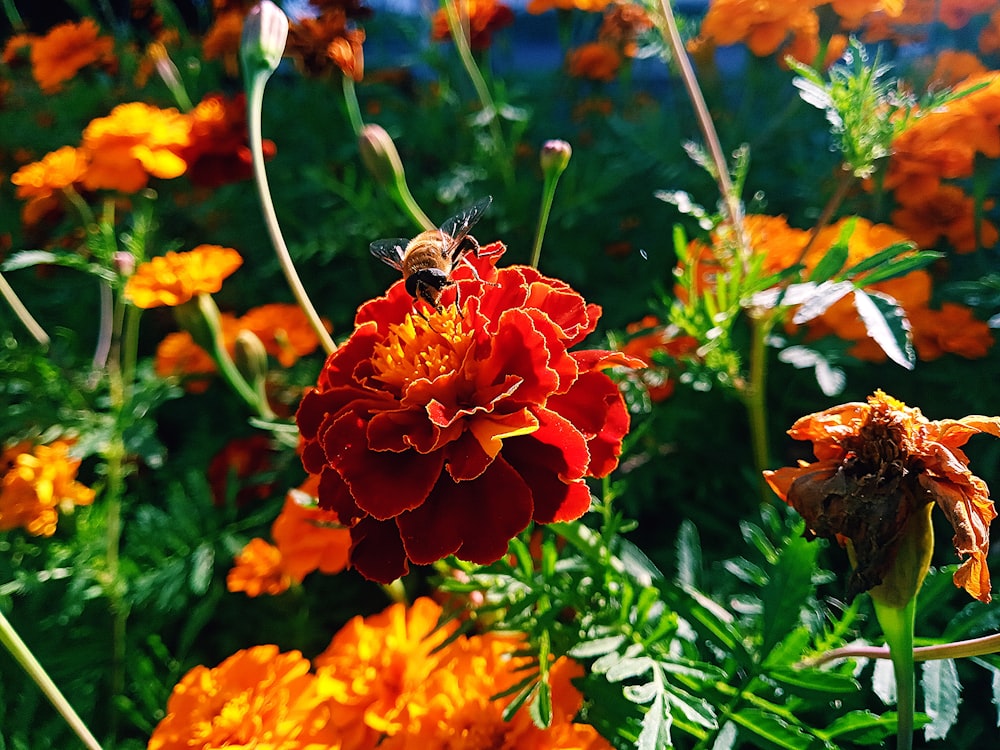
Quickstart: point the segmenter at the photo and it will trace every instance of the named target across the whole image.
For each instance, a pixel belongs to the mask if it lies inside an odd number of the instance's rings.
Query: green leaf
[[[924,728],[926,740],[944,739],[958,718],[958,707],[961,701],[961,685],[954,660],[950,659],[926,661],[922,666],[921,686],[924,694],[925,711],[931,718],[931,723]]]
[[[807,280],[819,283],[826,282],[839,272],[847,261],[849,252],[849,239],[856,223],[856,217],[844,223],[837,240],[818,262]]]
[[[212,580],[215,558],[215,551],[211,544],[203,542],[196,548],[192,557],[192,563],[189,582],[192,592],[199,596],[203,595],[207,592]]]
[[[849,268],[843,274],[844,278],[848,278],[855,279],[867,271],[890,261],[903,253],[911,252],[915,247],[913,243],[909,241],[903,241],[892,245],[872,255],[865,258]]]
[[[677,575],[676,580],[679,585],[693,587],[699,585],[703,565],[702,560],[700,541],[696,525],[686,518],[681,524],[678,534],[676,543]]]
[[[855,289],[855,285],[848,281],[833,282],[825,281],[817,287],[813,294],[796,311],[793,317],[793,323],[800,324],[807,322],[821,315],[831,306]]]
[[[635,658],[624,658],[615,663],[605,671],[606,678],[611,682],[619,682],[646,674],[655,665],[652,659],[646,656]],[[597,663],[595,662],[594,668],[597,672]]]
[[[915,364],[916,358],[912,343],[909,324],[904,311],[892,297],[876,292],[867,293],[857,289],[854,293],[854,303],[868,334],[886,353],[890,359],[906,369],[912,370]]]
[[[850,712],[840,717],[828,726],[822,733],[825,738],[846,740],[858,744],[874,744],[895,733],[896,729],[895,714],[888,714],[884,717],[871,712],[858,710]],[[892,720],[888,719],[891,715]]]
[[[934,251],[922,251],[887,263],[882,267],[874,270],[860,279],[856,279],[857,284],[864,286],[906,275],[912,271],[925,267],[944,256],[944,254]]]
[[[758,709],[750,708],[738,712],[732,715],[732,719],[752,735],[751,741],[759,747],[780,750],[805,750],[818,744],[818,740],[773,714]]]
[[[89,261],[75,253],[58,253],[40,250],[31,250],[15,253],[2,264],[2,270],[7,271],[19,270],[40,265],[54,265],[71,268],[97,276],[107,281],[112,282],[117,280],[117,275],[111,270]]]
[[[671,718],[666,709],[663,692],[657,694],[651,706],[644,716],[641,723],[642,728],[636,744],[636,750],[658,750],[673,747],[670,735]]]
[[[538,683],[538,689],[536,694],[529,707],[529,712],[535,725],[541,729],[546,729],[552,724],[552,705],[551,688],[547,681],[543,680]]]
[[[796,669],[784,667],[768,671],[768,677],[781,684],[797,695],[820,694],[853,693],[860,689],[859,684],[851,675],[816,669]]]
[[[770,576],[770,580],[761,594],[763,607],[762,624],[762,642],[757,657],[763,661],[778,642],[786,638],[799,622],[800,612],[813,590],[812,579],[819,547],[800,536],[791,538],[781,552],[776,566]]]
[[[578,660],[590,659],[605,655],[617,650],[626,639],[624,635],[615,635],[583,642],[573,646],[567,654]]]

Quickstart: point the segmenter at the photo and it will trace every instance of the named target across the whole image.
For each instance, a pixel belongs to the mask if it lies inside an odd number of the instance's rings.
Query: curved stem
[[[539,217],[530,262],[531,267],[537,269],[538,267],[543,240],[559,177],[562,172],[547,171],[545,175]]]
[[[347,75],[342,75],[342,84],[344,95],[344,99],[349,120],[351,124],[355,136],[360,136],[364,123],[359,102],[357,96],[354,79]]]
[[[978,638],[927,646],[913,648],[913,658],[915,662],[945,659],[965,658],[996,653],[1000,652],[1000,634],[993,634]],[[835,660],[848,658],[889,659],[891,655],[888,647],[846,647],[831,650],[813,658],[803,661],[803,666],[817,667]]]
[[[37,685],[85,746],[90,750],[101,750],[101,746],[17,633],[2,612],[0,612],[0,641]]]
[[[261,116],[264,89],[267,79],[266,75],[258,74],[253,78],[248,99],[248,128],[254,176],[269,235],[283,272],[297,302],[306,315],[326,353],[331,355],[337,347],[311,302],[297,273],[279,227],[267,181],[262,147]]]
[[[30,313],[1,273],[0,274],[0,293],[18,318],[38,344],[44,347],[48,347],[51,340],[46,332]]]
[[[507,187],[513,187],[514,183],[513,167],[500,125],[499,113],[485,80],[474,59],[456,4],[456,0],[442,0],[442,6],[445,11],[450,34],[464,68],[469,76],[481,105],[489,118],[489,126],[499,169]]]
[[[915,700],[915,680],[913,650],[913,643],[915,608],[915,598],[910,599],[904,607],[900,608],[889,606],[873,598],[876,616],[883,630],[892,660],[896,682],[897,702],[897,750],[911,750],[913,739]]]

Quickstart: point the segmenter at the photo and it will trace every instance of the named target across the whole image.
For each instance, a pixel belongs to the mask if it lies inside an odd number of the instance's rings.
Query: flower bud
[[[239,372],[250,385],[255,388],[264,381],[268,370],[267,354],[263,344],[258,336],[251,331],[243,329],[238,332],[235,343],[234,362]]]
[[[136,266],[136,260],[134,255],[128,251],[118,251],[114,253],[113,259],[115,266],[122,277],[129,277],[134,273]]]
[[[554,177],[560,175],[566,168],[570,160],[572,153],[572,149],[569,143],[563,140],[549,140],[543,144],[540,155],[540,162],[542,170],[547,174],[552,173]]]
[[[405,179],[402,161],[391,137],[380,125],[368,124],[363,127],[359,136],[359,148],[362,161],[367,169],[381,185],[393,185]]]
[[[247,76],[263,71],[270,74],[277,68],[285,48],[289,27],[288,17],[270,0],[261,0],[248,13],[244,22],[241,45],[241,57]]]

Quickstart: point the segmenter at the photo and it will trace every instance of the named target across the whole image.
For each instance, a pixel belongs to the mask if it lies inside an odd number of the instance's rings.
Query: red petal
[[[337,469],[348,485],[358,507],[378,519],[384,520],[419,506],[426,498],[442,471],[444,456],[440,451],[425,455],[412,450],[399,452],[370,450],[366,438],[367,414],[350,412],[340,416],[322,435],[323,447],[330,465]]]
[[[419,508],[401,515],[397,521],[407,555],[413,562],[420,564],[430,563],[455,553],[459,558],[481,564],[488,564],[501,558],[507,551],[510,539],[527,527],[532,515],[532,491],[514,469],[502,460],[497,460],[476,480],[455,483],[447,476],[442,477],[425,503]]]
[[[346,526],[351,526],[367,515],[356,504],[347,486],[336,470],[330,467],[325,467],[320,475],[320,479],[317,490],[318,506],[323,510],[333,511],[337,514],[339,522]]]
[[[496,334],[491,338],[489,355],[479,362],[479,369],[476,377],[478,389],[506,382],[507,374],[515,374],[522,379],[515,396],[519,403],[542,403],[559,386],[559,373],[550,365],[553,361],[558,362],[560,356],[565,354],[565,348],[550,334],[549,338],[536,328],[531,316],[523,310],[508,310],[503,313]]]
[[[367,579],[386,584],[390,583],[406,574],[409,568],[398,528],[393,521],[380,521],[370,518],[366,518],[350,529],[352,544],[349,555],[352,566]]]
[[[617,465],[623,438],[628,433],[630,418],[622,397],[615,383],[602,372],[592,371],[581,374],[568,393],[550,398],[548,407],[566,418],[587,437],[590,462],[587,471],[587,476],[600,477],[607,476]]]

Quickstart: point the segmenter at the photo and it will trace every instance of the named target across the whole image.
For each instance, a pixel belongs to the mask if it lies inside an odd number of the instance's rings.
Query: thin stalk
[[[344,98],[347,114],[354,133],[356,137],[360,136],[365,124],[363,119],[359,102],[357,96],[354,79],[346,74],[342,76],[342,85],[344,94]]]
[[[499,113],[485,80],[473,57],[467,36],[457,9],[455,0],[442,0],[442,6],[445,11],[450,34],[461,61],[472,83],[482,107],[489,116],[490,135],[494,143],[494,150],[498,157],[498,166],[505,183],[510,189],[514,184],[513,166],[500,125]]]
[[[902,608],[889,606],[873,598],[875,613],[884,633],[892,661],[896,683],[897,701],[897,750],[911,750],[913,741],[915,701],[915,680],[913,650],[915,603],[915,596]]]
[[[530,262],[531,267],[537,269],[538,267],[543,240],[555,194],[556,188],[561,172],[554,172],[549,169],[545,174],[539,215]]]
[[[12,28],[15,33],[24,33],[27,29],[22,18],[17,10],[13,0],[2,0],[3,9]]]
[[[915,662],[946,659],[955,659],[986,655],[1000,652],[1000,634],[993,634],[978,638],[913,648],[913,658]],[[835,660],[851,658],[890,659],[891,655],[889,647],[845,647],[832,650],[803,662],[804,666],[817,667]]]
[[[692,65],[684,47],[669,0],[660,0],[660,5],[667,28],[667,40],[680,71],[682,80],[694,110],[714,166],[715,175],[723,202],[738,240],[743,264],[747,264],[751,249],[743,226],[742,211],[729,174],[729,168],[717,132],[700,88]]]
[[[253,76],[248,103],[248,127],[254,177],[268,232],[283,272],[297,302],[306,315],[326,353],[331,355],[336,349],[336,345],[323,324],[298,275],[280,230],[267,182],[262,146],[261,117],[264,89],[268,77],[260,75]]]
[[[95,370],[103,369],[107,364],[112,341],[113,291],[109,283],[101,278],[98,285],[99,299],[98,338],[95,348],[92,363]]]
[[[0,272],[0,293],[18,318],[39,345],[47,348],[51,340],[46,332],[30,313],[2,274]]]
[[[82,720],[14,629],[2,612],[0,612],[0,641],[32,679],[81,741],[90,750],[101,750],[101,745],[91,733]]]
[[[760,489],[765,503],[771,497],[762,473],[770,467],[767,422],[766,396],[767,354],[766,341],[773,324],[773,317],[765,313],[762,317],[750,316],[751,334],[750,358],[748,382],[742,394],[750,425],[752,451],[757,475],[760,479]]]
[[[829,225],[835,212],[843,201],[854,182],[854,176],[850,171],[844,170],[839,175],[837,185],[821,212],[816,223],[811,230],[809,238],[799,255],[796,264],[802,263],[813,246],[820,232]]]

